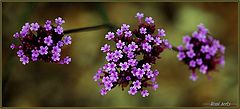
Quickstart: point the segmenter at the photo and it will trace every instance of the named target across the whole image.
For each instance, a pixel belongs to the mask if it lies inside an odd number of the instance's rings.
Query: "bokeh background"
[[[85,3],[12,3],[3,3],[3,53],[3,106],[21,106],[25,107],[48,106],[54,106],[109,107],[172,107],[203,106],[207,103],[220,101],[229,102],[236,105],[238,97],[238,64],[237,60],[238,56],[237,19],[237,3],[194,3],[146,3]],[[9,47],[13,40],[12,36],[16,31],[20,31],[22,25],[26,22],[40,22],[42,25],[46,19],[54,19],[59,16],[63,17],[66,22],[63,26],[65,30],[80,27],[92,26],[107,23],[111,23],[119,26],[123,23],[131,24],[131,28],[137,25],[137,21],[134,17],[137,12],[144,12],[146,16],[152,16],[156,23],[157,27],[163,27],[167,32],[167,37],[173,45],[178,45],[182,43],[182,37],[193,32],[198,24],[203,23],[208,28],[215,38],[220,40],[222,44],[226,46],[226,60],[225,67],[212,72],[212,80],[208,80],[206,76],[198,73],[199,78],[196,82],[192,82],[189,78],[190,72],[187,67],[176,58],[177,53],[169,50],[161,54],[162,59],[158,60],[157,64],[152,68],[160,70],[160,74],[158,78],[159,88],[157,91],[150,90],[150,96],[146,98],[142,98],[140,94],[133,96],[128,95],[127,90],[122,91],[119,87],[115,88],[105,96],[99,95],[99,88],[92,78],[99,67],[106,63],[105,58],[105,54],[100,52],[100,47],[105,43],[112,43],[106,41],[104,37],[108,30],[106,29],[101,29],[93,31],[75,33],[71,34],[73,42],[71,46],[66,46],[63,51],[65,54],[69,54],[72,58],[72,63],[68,65],[61,65],[39,62],[22,65],[16,55],[16,51],[12,51]]]

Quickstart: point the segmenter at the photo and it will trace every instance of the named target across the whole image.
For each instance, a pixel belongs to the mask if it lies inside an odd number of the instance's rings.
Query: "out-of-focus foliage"
[[[237,3],[3,3],[3,61],[3,106],[22,106],[26,107],[31,106],[89,106],[93,107],[100,106],[150,106],[154,107],[165,106],[171,107],[182,106],[201,106],[212,101],[228,101],[237,105],[238,87],[238,80],[237,76],[238,70],[237,59],[238,55],[237,26]],[[222,44],[226,46],[225,67],[213,72],[212,75],[213,80],[209,80],[203,75],[198,75],[199,79],[195,82],[189,80],[190,71],[183,63],[179,62],[174,51],[169,50],[161,54],[161,58],[153,68],[160,71],[158,79],[159,87],[157,91],[150,91],[150,97],[142,98],[140,94],[133,96],[128,95],[127,90],[122,91],[119,87],[115,88],[105,96],[101,96],[96,82],[91,79],[99,67],[105,63],[104,53],[101,53],[100,48],[105,42],[111,44],[104,39],[107,29],[103,29],[87,32],[82,32],[71,34],[73,44],[64,48],[64,52],[72,57],[72,63],[68,65],[49,64],[41,62],[31,63],[25,66],[21,64],[16,55],[9,47],[12,41],[12,36],[15,32],[20,30],[22,25],[26,22],[33,22],[37,21],[43,23],[47,19],[53,19],[59,16],[63,17],[67,23],[63,25],[65,29],[98,25],[106,22],[110,22],[118,26],[123,23],[129,24],[136,27],[137,21],[134,17],[137,12],[144,12],[146,16],[153,16],[157,27],[162,27],[165,29],[170,42],[175,46],[182,43],[182,35],[191,34],[198,24],[203,23],[210,31],[214,38],[219,39]]]

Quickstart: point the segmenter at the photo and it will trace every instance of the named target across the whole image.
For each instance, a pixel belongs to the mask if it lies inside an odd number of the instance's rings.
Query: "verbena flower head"
[[[199,24],[201,25],[198,25],[198,30],[193,32],[192,36],[184,36],[183,39],[183,43],[185,44],[185,48],[183,45],[178,46],[178,51],[179,51],[177,56],[180,61],[182,61],[189,66],[189,68],[192,72],[190,76],[190,79],[194,81],[198,80],[197,79],[196,69],[198,69],[201,73],[207,75],[209,78],[209,71],[215,70],[217,65],[220,64],[220,65],[224,65],[224,56],[225,48],[224,46],[220,44],[219,40],[214,39],[213,37],[208,34],[208,30],[203,24]]]
[[[164,51],[164,49],[173,47],[168,43],[168,40],[162,38],[165,36],[165,32],[163,29],[159,29],[155,35],[154,33],[156,29],[153,19],[147,16],[145,20],[142,19],[144,14],[142,13],[137,13],[136,17],[139,23],[137,28],[132,30],[130,29],[130,25],[126,24],[123,24],[120,29],[115,32],[108,32],[105,38],[114,42],[116,46],[111,46],[107,44],[103,45],[101,49],[106,55],[106,59],[107,63],[101,68],[97,72],[93,79],[98,82],[101,88],[100,95],[104,95],[112,89],[118,85],[122,87],[122,90],[129,86],[128,94],[135,95],[138,91],[144,97],[149,95],[147,88],[149,87],[155,90],[158,88],[158,83],[157,85],[156,78],[160,72],[152,69],[152,65],[154,65],[156,60],[160,58],[160,53]]]
[[[42,61],[46,62],[64,64],[68,64],[72,61],[70,57],[61,58],[61,50],[64,45],[68,45],[71,44],[71,37],[69,36],[64,36],[63,29],[61,25],[66,22],[60,17],[59,17],[55,19],[55,21],[56,25],[52,25],[54,24],[49,20],[47,20],[43,26],[42,26],[37,23],[25,23],[25,24],[20,32],[16,32],[13,36],[14,38],[19,40],[20,44],[17,45],[13,44],[10,45],[10,49],[17,50],[17,54],[20,59],[20,60],[24,65],[30,62],[31,61]]]

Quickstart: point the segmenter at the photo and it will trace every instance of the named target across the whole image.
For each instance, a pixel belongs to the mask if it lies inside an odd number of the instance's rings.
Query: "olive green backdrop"
[[[238,56],[237,17],[237,3],[166,3],[71,3],[10,3],[3,3],[2,11],[3,13],[3,50],[2,54],[3,74],[3,106],[35,107],[38,106],[56,106],[105,107],[130,107],[174,107],[203,106],[207,103],[220,101],[229,102],[236,105],[238,97],[238,64],[237,60]],[[99,67],[105,63],[105,54],[100,52],[100,47],[105,43],[110,43],[105,40],[104,37],[108,30],[102,29],[94,31],[82,32],[71,34],[72,38],[72,45],[64,47],[63,54],[69,54],[72,59],[72,63],[68,65],[61,65],[39,62],[22,65],[16,55],[16,51],[12,51],[9,47],[13,40],[12,36],[16,31],[20,31],[22,25],[26,22],[40,22],[42,25],[46,19],[54,19],[59,16],[63,17],[66,22],[63,26],[65,30],[74,28],[98,25],[110,22],[118,26],[124,23],[130,24],[132,28],[137,25],[137,21],[134,17],[137,12],[144,12],[146,16],[152,16],[156,23],[157,27],[163,27],[166,31],[168,40],[174,45],[178,45],[182,43],[182,36],[193,32],[198,24],[204,23],[214,37],[220,40],[222,44],[226,46],[226,60],[225,67],[212,72],[213,80],[208,80],[206,76],[198,73],[199,78],[197,82],[192,82],[189,78],[190,72],[186,65],[178,61],[176,52],[168,50],[160,55],[162,58],[152,67],[160,71],[158,78],[159,87],[157,91],[150,90],[150,96],[146,98],[142,98],[140,94],[133,96],[128,95],[127,90],[122,91],[119,87],[115,88],[105,96],[99,95],[99,88],[92,78]]]

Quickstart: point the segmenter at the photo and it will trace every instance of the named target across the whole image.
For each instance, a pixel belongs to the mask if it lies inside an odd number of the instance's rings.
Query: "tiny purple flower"
[[[40,47],[39,53],[42,55],[47,55],[48,53],[48,47],[46,45],[45,47],[41,46]]]
[[[158,36],[162,37],[165,36],[166,36],[165,31],[164,29],[158,29]]]
[[[61,52],[61,48],[60,48],[57,46],[53,46],[52,51],[53,54],[57,54]]]
[[[58,25],[61,25],[66,22],[60,17],[59,17],[55,19],[55,23]]]
[[[145,41],[146,39],[149,43],[150,42],[154,39],[153,38],[150,34],[146,35],[145,36]]]
[[[172,46],[168,41],[167,39],[164,39],[162,40],[165,46],[169,49],[173,48],[172,47]]]
[[[207,73],[208,67],[204,65],[201,65],[199,70],[200,70],[201,73],[206,74]]]
[[[17,32],[12,36],[15,38],[19,38],[20,36],[18,32]]]
[[[49,36],[44,38],[44,43],[48,45],[49,46],[53,43],[52,36]]]
[[[162,41],[159,37],[155,37],[157,38],[153,41],[157,44],[155,45],[159,45],[163,42]]]
[[[205,59],[209,60],[210,58],[211,60],[211,56],[208,54],[206,54]]]
[[[112,53],[107,53],[106,59],[108,62],[112,60],[113,60],[114,56],[114,54]]]
[[[96,74],[93,78],[94,81],[96,81],[100,79],[100,75],[98,74]]]
[[[186,44],[186,49],[188,50],[192,50],[194,45],[189,43]]]
[[[121,50],[115,50],[114,55],[115,58],[122,58],[123,57],[122,52]]]
[[[127,52],[127,57],[130,59],[134,58],[135,56],[133,52],[129,52],[128,54]]]
[[[132,77],[128,76],[127,75],[126,80],[130,81],[128,80],[131,80],[131,78]]]
[[[53,61],[59,61],[60,59],[60,54],[58,53],[54,53],[51,58],[52,58]]]
[[[144,71],[150,71],[151,67],[152,66],[148,63],[142,65]]]
[[[138,12],[135,17],[139,19],[140,20],[145,16],[143,15],[145,14],[141,13]]]
[[[133,87],[137,88],[135,89],[140,89],[141,87],[141,82],[138,80],[135,81],[131,84],[135,85]]]
[[[125,42],[122,42],[120,39],[117,44],[116,42],[116,48],[122,49],[125,44]]]
[[[28,35],[28,30],[24,30],[20,31],[20,33],[23,38],[26,37],[27,33]]]
[[[129,67],[128,63],[126,62],[122,63],[120,63],[119,66],[121,67],[121,71],[126,71]]]
[[[189,63],[189,66],[192,67],[196,67],[196,62],[193,60],[192,59]]]
[[[193,81],[195,81],[199,78],[198,77],[195,72],[192,72],[189,78]]]
[[[37,31],[39,28],[40,27],[38,23],[32,23],[30,29],[32,31]]]
[[[37,57],[32,57],[32,61],[37,61],[38,60]]]
[[[180,51],[183,51],[184,49],[182,45],[180,45],[176,48]]]
[[[63,33],[63,28],[61,26],[57,26],[54,30],[55,32],[59,34],[59,35]]]
[[[225,47],[222,45],[221,44],[219,48],[221,53],[225,53]]]
[[[62,41],[58,41],[57,46],[62,47],[63,47],[64,43]]]
[[[158,84],[153,84],[152,86],[153,90],[156,90],[158,88]]]
[[[160,75],[159,74],[159,71],[157,70],[156,70],[152,73],[156,76]]]
[[[205,27],[203,24],[199,24],[198,27],[199,32],[201,32],[203,34],[207,34],[208,33],[208,29],[206,28]]]
[[[103,69],[101,68],[99,68],[97,72],[97,74],[101,75],[103,73]]]
[[[106,77],[103,77],[102,82],[103,83],[109,82],[109,78],[110,79],[107,75]]]
[[[33,50],[31,51],[32,53],[32,57],[38,57],[39,55],[39,54],[38,50]]]
[[[28,31],[31,27],[29,23],[24,23],[26,24],[22,27],[22,31],[27,31],[28,33]],[[33,23],[36,27],[37,26],[35,22],[35,25],[33,22],[32,25]]]
[[[209,52],[209,46],[207,45],[203,46],[201,46],[201,51],[202,53],[206,53]]]
[[[113,32],[107,32],[109,33],[105,35],[105,38],[109,40],[113,39],[115,36]]]
[[[106,90],[110,91],[112,86],[114,85],[110,82],[108,83],[107,83],[104,85]]]
[[[111,74],[110,77],[111,82],[117,82],[118,78],[119,78],[118,75],[119,74]]]
[[[118,28],[116,33],[119,37],[120,36],[123,34],[123,30],[119,29]]]
[[[64,62],[65,64],[69,64],[71,62],[71,58],[68,56],[64,58]]]
[[[184,36],[183,39],[183,43],[189,43],[191,39],[191,37],[189,36]]]
[[[124,31],[128,31],[130,27],[130,25],[124,24],[121,26],[121,30]]]
[[[130,90],[127,92],[131,95],[135,95],[137,93],[137,89],[134,87],[130,87]]]
[[[145,90],[141,91],[141,93],[142,97],[146,97],[149,96],[148,90]]]
[[[190,58],[192,58],[196,55],[193,50],[191,50],[187,52],[187,56]]]
[[[125,37],[131,37],[132,36],[132,32],[130,31],[125,31],[124,34],[125,32]]]
[[[152,71],[148,71],[146,74],[148,78],[153,78],[154,76],[154,75]]]
[[[140,33],[142,34],[146,34],[147,33],[147,29],[143,27],[140,28]]]
[[[46,31],[50,31],[52,28],[53,27],[49,24],[45,24],[44,27]]]
[[[100,92],[100,93],[102,96],[107,94],[107,90],[103,88],[102,88]]]
[[[136,67],[133,67],[131,72],[133,75],[134,76],[138,76],[136,75],[137,73],[138,72]]]
[[[123,52],[127,54],[127,53],[131,52],[130,48],[128,46],[124,46]]]
[[[11,44],[10,47],[12,49],[13,49],[17,46],[15,44]]]
[[[200,39],[200,36],[198,32],[196,31],[195,30],[192,34],[193,37],[197,39]]]
[[[102,47],[101,46],[101,50],[104,52],[106,52],[110,51],[110,45],[106,44]]]
[[[145,73],[143,69],[138,68],[136,74],[136,75],[140,80],[142,78]]]
[[[203,63],[201,58],[197,59],[196,60],[196,61],[198,65],[202,65],[202,63]]]
[[[146,50],[144,51],[150,52],[152,48],[150,44],[148,43],[143,43],[142,46],[143,50]]]
[[[115,71],[116,70],[115,66],[116,68],[116,64],[112,62],[107,64],[108,68],[107,67],[108,71]]]
[[[156,82],[156,78],[152,77],[154,78],[150,78],[150,79],[152,83]]]
[[[22,57],[24,54],[23,50],[20,49],[20,51],[19,49],[17,53],[18,57]]]
[[[52,22],[50,20],[46,20],[45,24],[50,24],[50,26]]]
[[[224,56],[221,56],[219,60],[219,64],[223,67],[225,64]]]
[[[145,20],[148,24],[153,24],[154,22],[153,18],[151,17],[146,17]]]
[[[218,48],[214,46],[210,47],[208,51],[210,55],[214,56],[217,52]]]
[[[132,43],[128,45],[128,46],[130,50],[130,51],[134,51],[138,48],[138,44],[137,46],[135,42],[130,42]]]
[[[21,64],[27,65],[25,64],[29,63],[29,57],[28,57],[24,55],[20,58],[20,61],[23,63]]]
[[[63,39],[63,43],[66,45],[70,45],[72,43],[71,40],[72,38],[69,36],[65,36]]]
[[[133,67],[137,65],[137,60],[135,59],[130,59],[129,61],[128,59],[128,64]]]

